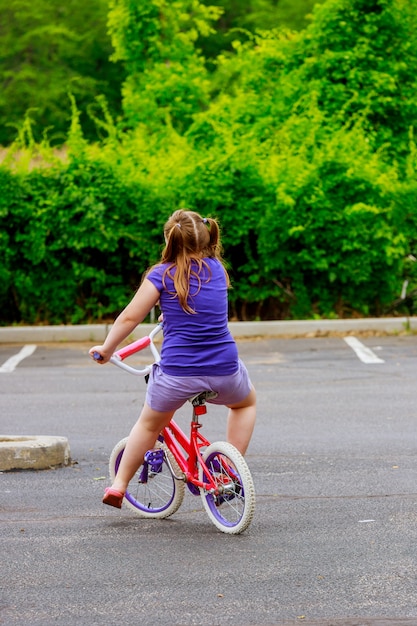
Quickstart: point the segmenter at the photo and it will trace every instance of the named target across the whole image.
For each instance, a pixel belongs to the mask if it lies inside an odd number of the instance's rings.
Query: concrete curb
[[[417,317],[402,317],[400,318],[373,318],[326,320],[306,320],[251,322],[233,322],[229,323],[230,330],[235,337],[268,336],[278,337],[283,336],[295,337],[300,336],[317,336],[335,333],[344,333],[348,334],[362,332],[397,333],[409,331],[417,331]]]
[[[239,338],[259,336],[287,336],[291,337],[323,335],[333,333],[375,332],[394,334],[410,331],[417,332],[417,316],[412,317],[382,318],[373,318],[326,320],[267,321],[263,322],[230,322],[229,327],[234,337]],[[63,325],[51,326],[21,326],[0,328],[0,343],[20,343],[77,342],[102,343],[109,332],[110,325],[104,324],[96,324],[94,325],[70,326]],[[140,324],[132,335],[132,339],[137,339],[148,334],[154,326],[153,324]]]
[[[5,471],[29,469],[36,470],[50,469],[57,466],[68,465],[70,461],[70,449],[68,441],[65,437],[43,436],[6,436],[0,435],[0,471]]]

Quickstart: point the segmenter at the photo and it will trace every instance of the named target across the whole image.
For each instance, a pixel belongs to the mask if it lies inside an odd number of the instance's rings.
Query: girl
[[[191,397],[205,390],[217,392],[217,397],[209,402],[228,406],[227,438],[241,453],[245,453],[252,435],[256,416],[256,395],[245,367],[238,357],[237,347],[228,329],[227,320],[227,293],[229,278],[222,264],[219,227],[214,219],[201,217],[198,213],[186,210],[176,210],[164,226],[165,246],[160,263],[149,271],[132,300],[116,320],[103,345],[95,346],[88,353],[93,357],[95,351],[101,355],[100,365],[106,363],[122,341],[126,339],[159,301],[164,321],[164,336],[160,363],[154,365],[149,379],[145,403],[139,418],[131,432],[113,485],[105,490],[103,502],[120,509],[129,482],[142,463],[147,450],[153,448],[160,431],[169,423],[175,411]]]

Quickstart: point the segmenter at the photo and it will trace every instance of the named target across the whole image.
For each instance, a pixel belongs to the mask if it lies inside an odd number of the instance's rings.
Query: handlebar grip
[[[122,361],[129,356],[147,347],[151,344],[151,340],[149,335],[138,340],[119,350],[115,353]]]
[[[103,358],[98,352],[94,352],[93,355],[94,360],[99,361],[103,360]]]

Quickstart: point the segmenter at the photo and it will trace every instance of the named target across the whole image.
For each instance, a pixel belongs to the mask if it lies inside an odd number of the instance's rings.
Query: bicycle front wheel
[[[180,475],[181,471],[172,454],[165,444],[158,441],[154,447],[164,450],[164,458],[162,464],[157,472],[149,471],[145,483],[142,478],[142,465],[130,482],[125,494],[124,503],[141,517],[154,518],[166,518],[176,512],[181,505],[185,494],[185,483],[173,477],[170,466],[176,475]],[[117,444],[111,453],[109,463],[110,479],[114,481],[126,445],[127,437]]]
[[[211,477],[219,488],[219,495],[214,495],[201,489],[201,495],[204,507],[209,517],[216,527],[223,532],[231,534],[241,534],[250,524],[255,512],[255,489],[250,471],[241,453],[232,445],[226,442],[217,442],[208,446],[203,455],[204,462]],[[202,466],[199,467],[199,476],[201,481],[206,483],[208,479]]]

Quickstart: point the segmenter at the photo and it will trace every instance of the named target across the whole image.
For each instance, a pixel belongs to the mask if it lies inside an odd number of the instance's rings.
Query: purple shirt
[[[220,376],[234,374],[238,368],[238,351],[234,340],[228,328],[227,284],[223,266],[218,260],[205,257],[204,261],[208,264],[210,271],[203,267],[200,275],[201,289],[197,294],[198,284],[196,277],[191,276],[189,304],[197,312],[193,314],[186,313],[179,304],[178,298],[173,296],[174,288],[173,282],[169,277],[165,278],[166,290],[163,285],[162,276],[169,264],[161,264],[152,269],[146,277],[160,291],[160,305],[164,318],[164,337],[161,353],[161,368],[166,374],[174,376]]]

